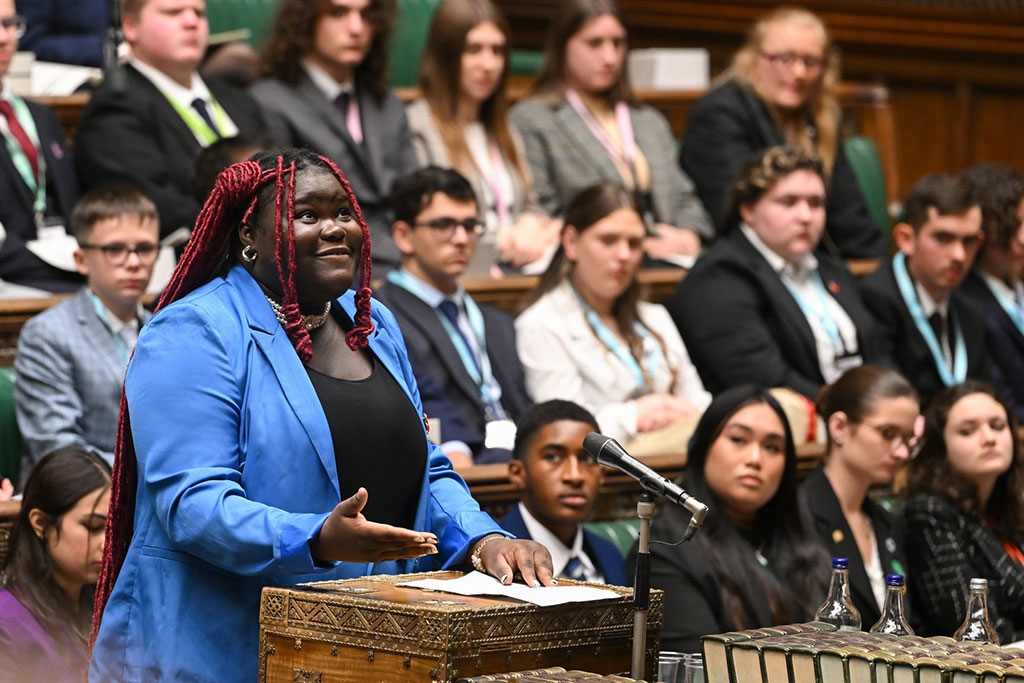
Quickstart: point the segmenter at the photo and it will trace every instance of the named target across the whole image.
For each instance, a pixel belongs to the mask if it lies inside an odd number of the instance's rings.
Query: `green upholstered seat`
[[[398,14],[391,40],[391,84],[396,87],[410,87],[417,85],[420,65],[433,15],[442,0],[398,0]]]
[[[532,75],[537,76],[540,74],[543,64],[543,52],[535,50],[516,49],[510,51],[509,60],[509,67],[510,73],[524,75]]]
[[[248,29],[250,33],[249,43],[259,49],[268,33],[274,19],[280,0],[207,0],[207,13],[211,33],[220,33],[240,29]]]
[[[586,529],[611,542],[620,552],[625,559],[639,535],[639,519],[625,519],[621,520],[588,522],[584,524]]]
[[[844,141],[844,151],[866,202],[869,214],[888,241],[891,233],[891,224],[886,193],[884,172],[875,144],[870,138],[862,136],[851,136]]]
[[[20,476],[21,440],[16,420],[14,394],[14,381],[15,375],[13,367],[0,367],[0,479],[7,477],[17,485]]]

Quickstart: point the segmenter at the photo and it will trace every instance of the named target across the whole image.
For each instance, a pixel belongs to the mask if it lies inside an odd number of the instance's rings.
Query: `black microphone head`
[[[584,449],[593,457],[597,460],[600,460],[600,453],[605,444],[612,440],[611,438],[596,432],[590,432],[585,438],[582,445]]]

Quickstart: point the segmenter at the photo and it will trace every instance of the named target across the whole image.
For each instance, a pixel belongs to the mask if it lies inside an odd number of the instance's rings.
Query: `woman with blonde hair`
[[[865,201],[841,145],[841,114],[835,91],[839,78],[839,55],[825,25],[815,14],[801,8],[779,7],[755,22],[743,47],[734,56],[730,67],[717,79],[715,87],[696,102],[691,113],[679,158],[681,166],[695,181],[700,198],[716,222],[723,220],[731,184],[744,161],[759,149],[781,144],[792,145],[814,153],[821,161],[827,189],[827,226],[823,243],[834,255],[849,258],[881,257],[886,247],[882,236],[868,214]]]
[[[517,267],[533,262],[555,247],[560,225],[544,216],[534,202],[521,143],[508,124],[506,88],[508,71],[507,52],[509,31],[506,19],[490,0],[445,0],[434,15],[421,66],[419,84],[423,96],[408,105],[407,114],[416,153],[423,164],[456,169],[470,180],[479,202],[487,231],[477,247],[473,266],[486,267],[494,262],[499,247],[501,260]]]
[[[632,192],[649,234],[643,246],[648,258],[690,265],[701,248],[701,243],[714,237],[712,225],[694,190],[694,184],[671,158],[676,142],[665,118],[651,107],[634,101],[625,67],[627,32],[623,14],[616,0],[567,0],[559,4],[549,28],[544,65],[534,96],[514,106],[509,117],[522,135],[538,201],[549,215],[561,216],[570,200],[585,188],[604,180],[623,185]]]

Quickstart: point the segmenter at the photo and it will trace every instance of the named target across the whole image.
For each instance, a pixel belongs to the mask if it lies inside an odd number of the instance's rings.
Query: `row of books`
[[[837,630],[834,625],[822,622],[806,623],[704,636],[703,645],[707,683],[1024,683],[1024,651],[984,643],[962,642],[946,637],[897,636],[857,631]]]

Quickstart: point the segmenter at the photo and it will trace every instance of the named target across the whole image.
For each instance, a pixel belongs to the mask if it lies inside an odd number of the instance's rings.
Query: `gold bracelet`
[[[487,573],[483,565],[481,557],[483,549],[487,543],[497,538],[506,538],[500,534],[492,534],[485,537],[479,541],[476,547],[473,551],[470,558],[471,564],[476,571],[483,573]]]

